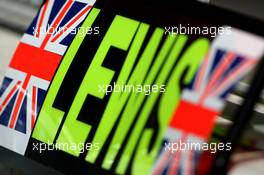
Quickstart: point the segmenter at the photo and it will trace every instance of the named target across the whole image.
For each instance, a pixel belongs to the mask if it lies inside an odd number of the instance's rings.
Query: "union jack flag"
[[[194,92],[191,94],[196,94],[196,99],[192,98],[194,102],[206,107],[211,108],[215,110],[221,110],[223,106],[222,104],[227,95],[232,89],[238,81],[244,77],[255,65],[258,60],[250,58],[248,56],[236,54],[234,52],[225,50],[220,48],[221,49],[216,49],[212,55],[206,57],[197,74],[194,79],[193,83],[189,85],[188,91],[185,91],[183,96],[191,100],[190,96],[189,96],[188,92]]]
[[[182,97],[180,103],[175,112],[171,122],[171,126],[199,136],[202,138],[207,139],[210,135],[211,131],[213,127],[216,116],[220,113],[223,108],[225,103],[225,99],[230,91],[231,91],[238,82],[240,80],[255,66],[257,60],[248,57],[243,55],[235,54],[234,52],[221,49],[217,49],[212,53],[204,58],[205,59],[201,65],[193,81],[183,92]]]
[[[181,99],[174,113],[164,140],[170,143],[176,143],[180,141],[185,144],[196,143],[194,144],[206,142],[211,133],[214,126],[215,120],[223,108],[225,103],[224,99],[226,98],[228,93],[234,88],[235,84],[249,72],[256,64],[257,60],[244,55],[240,55],[222,48],[215,49],[211,49],[205,58],[193,80],[183,91]],[[195,174],[195,169],[200,156],[200,150],[179,150],[172,153],[169,151],[165,151],[164,146],[163,146],[153,169],[153,175],[175,175],[182,174],[191,175]]]
[[[162,147],[159,153],[158,159],[156,160],[154,168],[151,174],[154,175],[179,175],[177,174],[186,175],[193,175],[195,172],[195,168],[198,164],[199,156],[200,158],[201,153],[199,150],[189,149],[186,148],[191,146],[190,142],[191,143],[195,142],[197,144],[202,144],[202,140],[196,138],[191,136],[187,136],[186,134],[179,134],[180,132],[179,130],[173,129],[168,129],[167,134],[166,132],[164,143],[163,145],[167,145],[163,147]]]
[[[36,17],[26,32],[23,36],[21,41],[17,48],[15,53],[12,59],[0,90],[0,124],[25,134],[30,134],[35,122],[36,117],[44,99],[48,86],[67,48],[70,44],[86,16],[92,7],[95,0],[47,0],[42,6]]]

